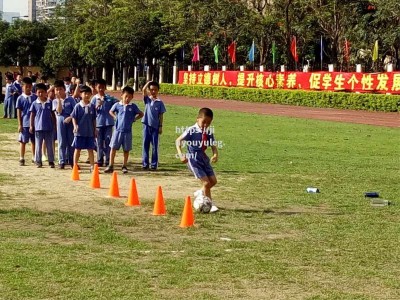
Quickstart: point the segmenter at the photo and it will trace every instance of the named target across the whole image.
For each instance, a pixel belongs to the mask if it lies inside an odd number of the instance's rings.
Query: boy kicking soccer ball
[[[199,110],[196,124],[186,129],[182,135],[176,139],[176,148],[180,159],[183,163],[187,163],[189,168],[193,173],[202,183],[202,188],[194,193],[195,199],[193,203],[195,210],[206,213],[219,211],[212,201],[211,192],[211,188],[216,185],[217,180],[210,162],[217,162],[218,158],[218,153],[213,133],[209,129],[211,123],[213,119],[213,113],[211,109],[207,108],[203,108]],[[211,146],[213,157],[209,158],[206,153],[207,146]],[[184,154],[182,152],[182,146],[187,145],[188,153]]]

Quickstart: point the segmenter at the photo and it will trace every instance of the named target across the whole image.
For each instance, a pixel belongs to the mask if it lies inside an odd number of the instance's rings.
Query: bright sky
[[[3,10],[6,12],[20,12],[20,15],[28,15],[28,0],[3,0]]]

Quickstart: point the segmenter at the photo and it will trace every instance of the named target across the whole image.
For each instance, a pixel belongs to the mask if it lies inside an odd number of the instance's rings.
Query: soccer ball
[[[212,205],[212,202],[210,198],[206,196],[201,195],[197,197],[196,197],[193,203],[193,208],[194,206],[195,211],[198,211],[202,213],[209,213],[211,209]]]

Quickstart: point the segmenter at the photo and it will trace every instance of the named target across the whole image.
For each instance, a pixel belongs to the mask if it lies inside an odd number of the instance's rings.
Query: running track
[[[183,96],[161,95],[164,103],[169,104],[196,107],[208,107],[212,109],[218,109],[269,115],[293,117],[298,118],[314,119],[330,121],[363,124],[388,127],[400,127],[400,113],[391,113],[349,110],[322,108],[314,108],[299,106],[295,106],[261,103],[254,103],[230,100],[206,99],[194,98]],[[120,92],[113,91],[109,93],[118,98],[120,97]],[[135,93],[135,100],[142,100],[141,94]]]

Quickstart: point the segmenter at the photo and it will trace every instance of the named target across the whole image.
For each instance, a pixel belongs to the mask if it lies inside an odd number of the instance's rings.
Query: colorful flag
[[[374,45],[372,58],[373,62],[377,61],[378,59],[378,40],[376,40]]]
[[[275,41],[273,41],[272,46],[272,61],[275,66],[276,60],[276,45]]]
[[[291,40],[291,47],[290,49],[293,57],[296,63],[298,62],[297,47],[297,45],[296,36],[293,36]]]
[[[350,49],[351,45],[349,41],[346,39],[345,38],[344,51],[344,61],[349,62]]]
[[[215,45],[213,49],[215,58],[215,63],[217,63],[218,65],[219,61],[219,56],[218,58],[219,54],[219,45],[217,45],[219,44]]]
[[[193,49],[193,55],[192,62],[195,62],[200,61],[199,46],[200,45],[196,44]]]
[[[252,45],[248,54],[248,57],[250,62],[254,62],[255,50],[255,43],[253,39]]]
[[[233,63],[237,62],[236,61],[236,43],[234,40],[228,47],[228,55],[230,56],[232,64]]]

